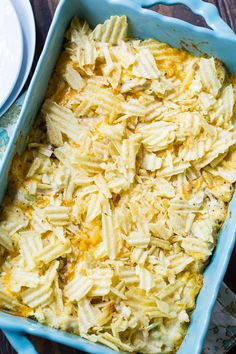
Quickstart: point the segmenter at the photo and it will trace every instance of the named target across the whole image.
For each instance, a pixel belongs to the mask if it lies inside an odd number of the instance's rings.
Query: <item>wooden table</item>
[[[30,0],[32,5],[35,17],[37,32],[37,44],[34,64],[32,73],[34,69],[41,52],[53,15],[59,0]],[[195,16],[186,7],[179,5],[168,7],[163,5],[159,5],[152,8],[165,15],[179,18],[200,26],[206,26],[205,21],[199,16]],[[207,1],[217,5],[222,17],[236,33],[236,0],[209,0]],[[30,337],[39,353],[46,354],[74,354],[79,352],[76,350],[41,339],[33,337]],[[225,281],[236,294],[236,281],[235,277],[236,265],[236,250],[235,248],[225,279]],[[0,333],[0,354],[13,354],[15,352],[10,345],[2,333]],[[236,346],[230,352],[230,354],[236,354]]]

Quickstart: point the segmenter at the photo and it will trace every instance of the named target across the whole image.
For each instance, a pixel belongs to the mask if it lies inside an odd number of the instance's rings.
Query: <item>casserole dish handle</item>
[[[207,3],[201,0],[135,0],[141,7],[146,8],[159,4],[168,5],[168,6],[177,4],[181,4],[187,6],[194,13],[203,17],[209,27],[215,32],[219,34],[223,32],[227,33],[227,34],[235,37],[235,33],[233,31],[223,20],[220,15],[216,6],[210,3]]]
[[[38,354],[33,345],[26,335],[24,333],[20,332],[13,331],[9,330],[4,330],[3,332],[7,338],[10,343],[17,352],[19,354]]]

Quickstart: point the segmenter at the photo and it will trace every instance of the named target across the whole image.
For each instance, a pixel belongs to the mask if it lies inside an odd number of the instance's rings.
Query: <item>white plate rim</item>
[[[21,69],[19,74],[18,79],[14,88],[4,105],[0,109],[0,118],[11,106],[17,98],[21,92],[28,77],[33,63],[35,51],[36,43],[36,34],[35,21],[33,12],[32,7],[29,0],[12,0],[12,6],[14,7],[21,25],[22,30],[24,51],[23,56],[23,61]]]
[[[7,6],[10,10],[11,11],[11,15],[14,19],[14,23],[15,35],[16,35],[18,40],[19,40],[18,47],[18,60],[16,68],[14,77],[11,81],[11,84],[5,94],[0,100],[0,109],[5,104],[12,92],[18,79],[20,73],[23,60],[23,36],[21,26],[17,15],[15,9],[10,0],[1,0],[3,5],[3,6]]]

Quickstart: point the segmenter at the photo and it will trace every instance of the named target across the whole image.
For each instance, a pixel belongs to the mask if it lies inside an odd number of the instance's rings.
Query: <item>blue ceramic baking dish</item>
[[[48,82],[62,47],[64,33],[74,15],[85,20],[92,26],[102,22],[112,15],[127,15],[129,21],[130,35],[142,38],[155,38],[161,41],[166,42],[175,47],[183,47],[195,54],[206,53],[222,60],[231,72],[236,72],[236,37],[233,32],[221,19],[215,7],[200,0],[164,0],[160,1],[150,0],[61,0],[54,17],[44,49],[32,80],[14,133],[9,143],[5,156],[0,165],[0,200],[2,200],[7,184],[8,174],[12,159],[16,152],[20,153],[23,151],[29,130],[43,101]],[[218,244],[212,257],[211,261],[204,274],[204,285],[200,292],[187,334],[177,354],[200,354],[209,322],[212,310],[235,243],[236,225],[236,195],[235,193],[229,208],[227,219],[221,231]],[[77,336],[53,329],[31,320],[21,318],[4,313],[0,313],[0,326],[5,332],[18,353],[31,354],[37,353],[25,334],[31,334],[42,337],[94,354],[111,354],[116,352],[103,346],[89,342]],[[148,9],[151,6],[158,3],[169,5],[180,3],[187,5],[195,13],[203,16],[211,29],[197,27],[176,19],[165,17]]]

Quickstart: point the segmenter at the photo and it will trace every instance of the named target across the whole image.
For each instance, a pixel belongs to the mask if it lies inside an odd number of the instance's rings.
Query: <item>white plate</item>
[[[11,0],[19,19],[21,25],[23,36],[23,46],[24,48],[22,66],[19,75],[18,79],[10,96],[3,106],[0,110],[0,118],[4,114],[13,103],[16,99],[20,93],[28,77],[33,61],[35,51],[36,35],[34,17],[31,6],[29,0]]]
[[[11,93],[19,75],[21,67],[23,56],[23,41],[21,29],[19,21],[13,6],[9,0],[0,0],[0,79],[0,107],[3,105]]]

